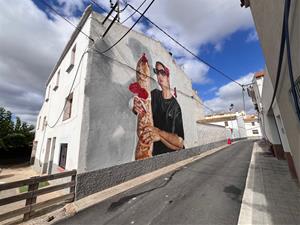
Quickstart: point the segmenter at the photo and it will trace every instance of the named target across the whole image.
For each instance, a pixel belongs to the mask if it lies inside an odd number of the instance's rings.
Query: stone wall
[[[226,140],[222,140],[220,141],[188,149],[181,150],[176,152],[168,153],[160,155],[144,160],[135,161],[111,167],[93,171],[82,173],[77,175],[76,198],[77,200],[92,194],[127,181],[134,178],[161,168],[182,160],[186,159],[207,151],[211,149],[219,147],[226,144]]]

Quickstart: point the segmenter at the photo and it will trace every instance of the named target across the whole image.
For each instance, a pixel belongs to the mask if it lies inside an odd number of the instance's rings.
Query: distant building
[[[241,1],[242,6],[250,6],[251,11],[254,21],[260,42],[265,58],[266,66],[263,84],[262,95],[255,94],[256,98],[260,98],[261,108],[258,103],[258,109],[262,123],[264,137],[272,144],[274,152],[278,159],[287,159],[291,175],[296,178],[300,176],[300,116],[296,109],[296,104],[300,105],[300,67],[298,62],[300,58],[300,6],[299,1],[291,1],[288,25],[284,27],[289,30],[289,47],[287,44],[287,36],[282,34],[283,30],[283,22],[285,5],[285,1],[253,0]],[[276,85],[276,79],[280,77],[276,94],[275,99],[271,105],[273,93]],[[287,50],[288,46],[291,52],[291,64],[288,64]],[[280,68],[280,50],[281,43],[283,43],[282,60],[282,64]],[[296,95],[292,96],[292,90],[295,90]],[[295,83],[295,89],[292,88],[292,83]],[[289,73],[293,70],[293,74]],[[292,79],[289,78],[292,74]]]
[[[42,173],[52,173],[66,170],[77,169],[79,173],[104,168],[129,162],[135,160],[135,150],[137,137],[136,116],[129,107],[129,103],[133,95],[128,89],[129,85],[137,80],[135,68],[140,57],[145,53],[151,68],[152,82],[153,88],[157,88],[156,78],[152,70],[156,61],[160,61],[169,67],[172,92],[176,90],[174,94],[181,108],[184,132],[184,146],[188,148],[226,139],[225,128],[195,123],[204,117],[204,111],[201,100],[192,88],[192,82],[177,64],[169,53],[160,43],[140,33],[132,31],[119,43],[107,52],[101,53],[111,46],[129,29],[116,21],[104,38],[102,36],[111,22],[109,19],[103,26],[104,16],[94,12],[90,6],[84,13],[77,28],[74,32],[53,69],[46,84],[45,99],[38,116],[34,146],[35,152],[34,168]],[[80,30],[86,34],[82,34]]]
[[[247,135],[248,138],[261,138],[262,136],[261,128],[260,123],[258,120],[258,117],[255,115],[248,115],[244,116],[244,122]]]
[[[261,100],[263,84],[264,76],[264,71],[256,72],[253,78],[252,81],[253,84],[247,88],[248,94],[250,98],[251,96],[252,101],[254,105],[254,108],[259,112],[261,112],[262,108]]]
[[[247,115],[246,116],[244,112],[238,112],[234,113],[227,113],[212,115],[205,116],[205,118],[201,120],[197,121],[200,123],[212,124],[225,127],[226,129],[227,138],[235,139],[246,138],[260,138],[261,136],[261,131],[259,122],[257,116],[253,115]]]

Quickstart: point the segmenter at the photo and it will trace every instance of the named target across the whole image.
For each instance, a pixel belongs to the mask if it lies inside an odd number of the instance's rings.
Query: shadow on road
[[[173,178],[175,174],[181,170],[182,169],[178,169],[171,173],[171,175],[167,178],[169,179],[164,180],[164,182],[157,187],[153,188],[150,189],[139,193],[134,194],[120,198],[117,202],[113,202],[107,210],[109,212],[115,211],[116,210],[120,207],[126,203],[131,200],[131,199],[144,194],[147,193],[151,192],[155,190],[160,189],[168,185],[169,183]]]

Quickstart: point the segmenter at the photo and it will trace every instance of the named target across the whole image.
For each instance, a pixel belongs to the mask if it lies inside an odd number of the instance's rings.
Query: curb
[[[79,212],[84,210],[109,198],[120,193],[124,192],[137,186],[151,181],[156,178],[173,171],[179,168],[198,160],[211,155],[231,145],[227,144],[222,146],[209,150],[199,155],[195,156],[189,158],[175,163],[149,173],[135,178],[120,184],[96,193],[80,199],[74,202],[68,204],[64,206],[64,208],[55,211],[38,218],[26,222],[23,224],[30,225],[35,225],[39,224],[44,225],[49,225],[72,216],[73,216]],[[236,141],[231,144],[232,145],[237,143],[240,141]]]

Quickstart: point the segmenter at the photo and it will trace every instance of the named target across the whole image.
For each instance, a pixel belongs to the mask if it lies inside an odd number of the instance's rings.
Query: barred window
[[[298,77],[295,82],[296,98],[297,98],[296,101],[298,101],[299,106],[300,104],[300,77]],[[296,108],[293,93],[292,95],[292,90],[291,87],[289,91],[290,99],[290,100],[293,106],[294,111],[296,112]]]

